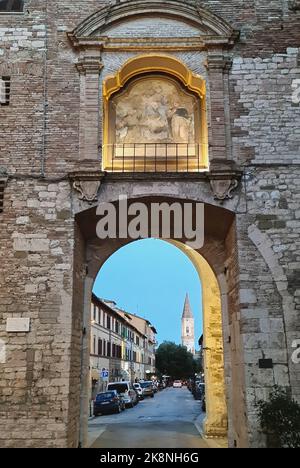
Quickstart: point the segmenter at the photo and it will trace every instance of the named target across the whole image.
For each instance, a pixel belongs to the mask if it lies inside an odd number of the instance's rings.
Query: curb
[[[201,437],[205,442],[208,446],[208,448],[221,449],[229,448],[228,447],[228,442],[224,439],[214,439],[206,438],[203,429],[203,423],[204,419],[203,415],[199,417],[198,417],[194,424]]]

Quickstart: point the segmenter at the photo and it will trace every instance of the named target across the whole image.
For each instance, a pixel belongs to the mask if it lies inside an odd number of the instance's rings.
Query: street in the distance
[[[202,438],[198,429],[204,416],[201,410],[201,403],[193,398],[187,387],[181,388],[168,388],[156,394],[154,398],[147,398],[143,400],[133,409],[126,409],[124,413],[97,417],[89,422],[89,439],[91,448],[209,448],[208,443]]]

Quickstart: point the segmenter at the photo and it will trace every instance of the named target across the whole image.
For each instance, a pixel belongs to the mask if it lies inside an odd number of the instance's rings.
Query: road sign
[[[108,379],[109,375],[109,371],[105,369],[102,369],[101,374],[101,378],[104,379]]]

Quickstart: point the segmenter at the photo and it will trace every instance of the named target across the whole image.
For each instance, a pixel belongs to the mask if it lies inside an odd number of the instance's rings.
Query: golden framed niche
[[[208,169],[207,130],[205,96],[205,81],[200,77],[193,74],[175,58],[146,56],[129,61],[115,77],[110,77],[105,80],[103,88],[104,96],[104,125],[103,170],[110,172],[198,172]]]

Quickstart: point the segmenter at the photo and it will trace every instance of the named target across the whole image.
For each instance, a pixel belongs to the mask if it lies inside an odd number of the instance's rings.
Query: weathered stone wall
[[[0,337],[7,347],[7,362],[0,365],[0,446],[76,446],[78,442],[78,389],[82,317],[80,309],[83,300],[82,281],[85,252],[80,233],[74,233],[75,194],[71,192],[67,174],[76,168],[79,157],[80,76],[75,66],[78,58],[66,35],[90,14],[108,3],[96,0],[27,0],[24,15],[0,14],[0,76],[11,76],[11,98],[9,107],[0,107],[0,165],[7,169],[10,176],[4,198],[4,211],[0,215]],[[241,379],[232,396],[242,410],[246,404],[250,425],[248,429],[251,446],[258,445],[263,439],[258,436],[254,402],[267,395],[274,383],[291,386],[295,397],[300,400],[300,370],[291,360],[291,342],[299,337],[300,286],[299,281],[299,181],[300,105],[292,100],[293,82],[300,78],[299,59],[300,11],[289,7],[296,2],[253,0],[205,0],[200,3],[241,31],[240,39],[231,51],[233,66],[229,73],[230,128],[227,133],[232,139],[232,157],[244,167],[245,176],[241,193],[223,205],[236,213],[237,251],[233,247],[233,232],[229,235],[227,249],[231,254],[227,262],[229,291],[229,321],[235,329],[236,342],[232,343],[232,373]],[[186,184],[168,181],[150,185],[140,182],[125,184],[113,182],[114,189],[104,184],[101,190],[108,196],[120,193],[181,195],[215,204],[208,183],[190,182]],[[209,80],[205,66],[206,54],[202,52],[172,52],[192,70]],[[127,59],[139,52],[116,52],[103,53],[102,78],[117,71]],[[30,334],[8,334],[5,330],[7,317],[31,317]],[[147,35],[149,19],[111,30],[111,34]],[[258,370],[258,361],[260,357],[273,358],[273,370]],[[237,432],[234,437],[241,446],[247,443],[247,434]],[[192,36],[194,29],[183,24],[181,34],[188,30]],[[208,80],[208,113],[210,113],[210,84]],[[150,34],[163,30],[152,25]],[[100,104],[99,120],[101,129],[102,110]],[[241,421],[232,421],[238,427],[242,427]],[[80,210],[89,206],[82,204]]]
[[[6,344],[7,356],[6,363],[0,365],[1,381],[1,417],[0,446],[44,446],[65,446],[70,387],[69,376],[71,350],[73,242],[73,221],[70,210],[71,206],[69,182],[47,183],[27,178],[27,180],[9,180],[0,227],[1,247],[0,300],[0,336]],[[7,317],[29,317],[31,321],[30,334],[5,333]]]
[[[231,95],[236,104],[231,107],[233,147],[233,157],[241,163],[245,162],[266,163],[280,163],[291,164],[300,162],[300,132],[299,128],[300,114],[300,104],[293,102],[296,89],[295,81],[300,78],[299,48],[288,47],[284,53],[278,54],[273,54],[266,58],[260,56],[245,58],[238,56],[234,57],[232,70],[230,75]]]

